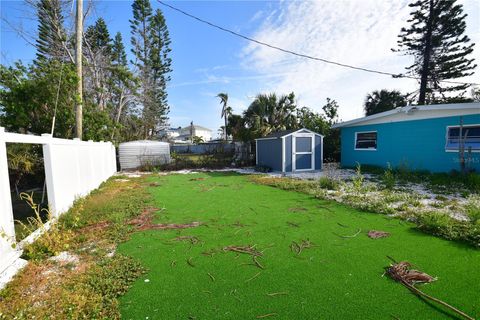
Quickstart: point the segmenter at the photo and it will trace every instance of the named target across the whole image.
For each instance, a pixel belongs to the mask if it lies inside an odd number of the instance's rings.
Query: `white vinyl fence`
[[[44,134],[40,136],[28,135],[5,132],[4,128],[0,127],[0,275],[17,260],[21,253],[15,249],[15,232],[9,180],[6,147],[6,143],[16,143],[39,144],[43,145],[43,150],[46,184],[50,210],[54,218],[67,211],[76,199],[86,195],[110,177],[116,172],[116,162],[115,147],[109,142],[100,142],[60,139],[54,138],[49,134]]]

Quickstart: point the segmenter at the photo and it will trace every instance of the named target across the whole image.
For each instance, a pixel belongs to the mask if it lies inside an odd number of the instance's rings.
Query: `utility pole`
[[[76,71],[78,80],[77,85],[77,91],[78,99],[75,112],[76,118],[76,138],[82,139],[83,124],[82,126],[83,116],[83,90],[82,67],[82,54],[83,32],[83,0],[76,0],[76,50],[75,54],[76,66]]]

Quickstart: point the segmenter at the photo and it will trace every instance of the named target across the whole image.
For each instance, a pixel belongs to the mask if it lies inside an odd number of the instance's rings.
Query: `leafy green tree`
[[[376,90],[368,94],[365,99],[364,105],[365,115],[367,116],[386,111],[394,109],[397,107],[402,107],[408,105],[404,95],[402,95],[399,91],[395,90],[390,91],[385,89],[379,90],[381,91]]]
[[[412,8],[409,21],[409,26],[401,29],[398,42],[398,49],[394,50],[414,57],[414,63],[406,68],[408,74],[419,77],[420,81],[418,104],[434,103],[443,98],[449,93],[464,92],[469,85],[463,84],[450,84],[440,81],[465,77],[473,74],[476,66],[474,59],[469,57],[473,51],[474,43],[470,43],[469,37],[464,34],[466,27],[465,19],[466,15],[463,11],[463,6],[454,0],[418,0],[408,5]]]
[[[192,143],[195,144],[199,144],[204,142],[203,138],[198,136],[194,136],[192,139]]]
[[[75,71],[73,64],[63,64],[57,60],[44,60],[40,66],[33,66],[26,67],[19,63],[12,67],[0,66],[0,122],[6,127],[8,131],[24,133],[30,132],[38,134],[49,133],[51,129],[53,117],[56,113],[54,136],[68,138],[73,138],[74,112],[76,81]],[[60,75],[62,80],[57,103],[57,92]]]
[[[312,131],[322,134],[324,137],[324,160],[327,162],[338,162],[340,159],[340,137],[338,129],[331,129],[332,125],[338,122],[338,103],[334,100],[327,98],[327,102],[322,108],[324,114],[317,113],[306,107],[303,107],[297,110],[297,114],[298,128],[306,128]]]

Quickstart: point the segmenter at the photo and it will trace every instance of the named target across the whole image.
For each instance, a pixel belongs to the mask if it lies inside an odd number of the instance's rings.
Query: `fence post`
[[[55,185],[54,178],[55,178],[54,174],[54,170],[53,155],[52,146],[51,142],[52,136],[51,134],[43,134],[40,136],[44,137],[45,141],[43,144],[43,151],[45,174],[45,178],[46,182],[48,199],[49,203],[49,210],[53,217],[58,217]]]
[[[13,211],[12,207],[10,187],[8,167],[6,144],[5,135],[5,129],[2,127],[0,127],[0,238],[4,236],[8,239],[13,242],[15,241],[15,233]],[[0,247],[2,247],[4,240],[0,239]]]

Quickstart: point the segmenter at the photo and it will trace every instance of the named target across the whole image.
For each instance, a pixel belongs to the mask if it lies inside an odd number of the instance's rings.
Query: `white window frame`
[[[369,131],[363,131],[355,132],[354,149],[356,151],[377,151],[378,145],[378,132],[375,130],[371,130]],[[357,145],[358,134],[362,134],[364,133],[376,133],[376,143],[377,147],[375,148],[358,148],[356,147]]]
[[[447,149],[447,147],[449,136],[449,132],[450,128],[460,128],[460,125],[449,125],[451,126],[446,126],[445,141],[445,152],[459,152],[459,148],[455,149]],[[466,124],[468,125],[463,125],[463,127],[464,129],[470,127],[480,127],[480,124]],[[473,150],[472,148],[472,153],[480,153],[480,149]],[[465,152],[468,152],[468,149],[465,149]]]
[[[292,136],[292,172],[294,172],[311,171],[315,169],[315,134],[313,133],[294,133]],[[311,138],[311,151],[309,152],[296,152],[296,138],[299,137],[304,137]],[[311,154],[311,166],[310,168],[302,169],[297,169],[296,166],[296,155],[298,154]]]

